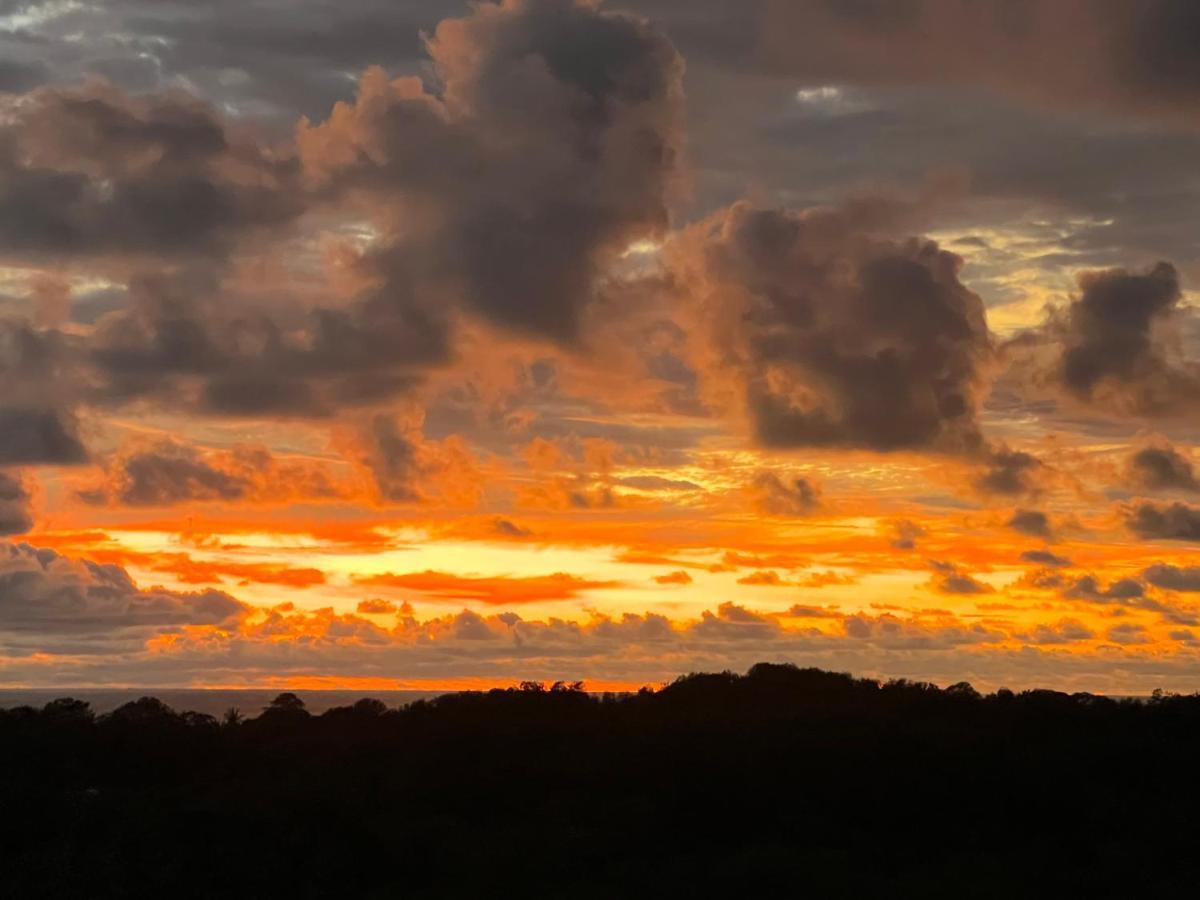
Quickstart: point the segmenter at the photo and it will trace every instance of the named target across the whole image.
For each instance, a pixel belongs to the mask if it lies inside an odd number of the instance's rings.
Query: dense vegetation
[[[1200,697],[1158,696],[1144,703],[1041,691],[980,695],[965,684],[943,690],[914,682],[876,682],[791,666],[759,665],[746,674],[688,675],[658,693],[594,697],[571,685],[450,695],[392,710],[371,699],[311,717],[294,695],[282,695],[255,719],[177,713],[148,697],[99,717],[72,699],[0,712],[0,897],[626,897],[630,896],[997,897],[1194,896],[1199,875],[1196,768],[1200,746]]]

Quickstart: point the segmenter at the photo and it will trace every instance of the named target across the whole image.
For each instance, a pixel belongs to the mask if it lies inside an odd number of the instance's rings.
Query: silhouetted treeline
[[[1197,766],[1200,756],[1200,696],[1161,695],[1143,702],[1041,691],[981,695],[964,683],[946,689],[905,681],[884,684],[811,669],[761,664],[742,676],[728,673],[685,676],[660,692],[596,696],[571,685],[448,695],[395,710],[369,699],[312,717],[297,696],[285,693],[254,718],[178,713],[147,697],[97,717],[86,704],[68,699],[0,712],[0,897],[808,897],[1195,897],[1200,889]]]

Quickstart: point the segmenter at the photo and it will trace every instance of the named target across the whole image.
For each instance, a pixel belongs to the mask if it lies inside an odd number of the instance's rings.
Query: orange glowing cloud
[[[540,576],[516,577],[499,576],[489,577],[470,577],[429,570],[422,572],[403,574],[388,573],[354,579],[357,584],[373,587],[383,587],[412,590],[445,599],[476,601],[494,605],[515,604],[529,602],[573,599],[586,590],[616,587],[618,582],[590,580],[562,573]]]

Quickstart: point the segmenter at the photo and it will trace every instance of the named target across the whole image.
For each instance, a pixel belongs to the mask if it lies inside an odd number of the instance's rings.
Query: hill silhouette
[[[173,710],[149,696],[97,717],[85,703],[68,699],[0,712],[0,897],[612,897],[616,896],[993,897],[1193,896],[1199,869],[1195,770],[1200,750],[1200,696],[1157,695],[1142,702],[1041,690],[981,695],[966,683],[945,688],[909,681],[880,682],[787,665],[759,664],[747,672],[687,675],[658,692],[594,696],[571,684],[452,694],[393,710],[370,698],[313,717],[295,695],[283,694],[253,718],[232,710],[223,718]]]

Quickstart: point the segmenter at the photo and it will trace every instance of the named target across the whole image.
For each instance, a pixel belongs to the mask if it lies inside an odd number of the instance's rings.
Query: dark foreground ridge
[[[1200,755],[1200,696],[1157,695],[1144,703],[1040,691],[982,696],[965,684],[944,689],[913,682],[879,683],[816,670],[761,664],[744,674],[688,675],[658,693],[595,696],[570,685],[448,695],[393,710],[371,699],[311,717],[294,695],[283,694],[254,719],[177,713],[148,697],[98,717],[76,700],[0,712],[0,897],[785,897],[1193,897],[1199,874],[1196,770]]]

